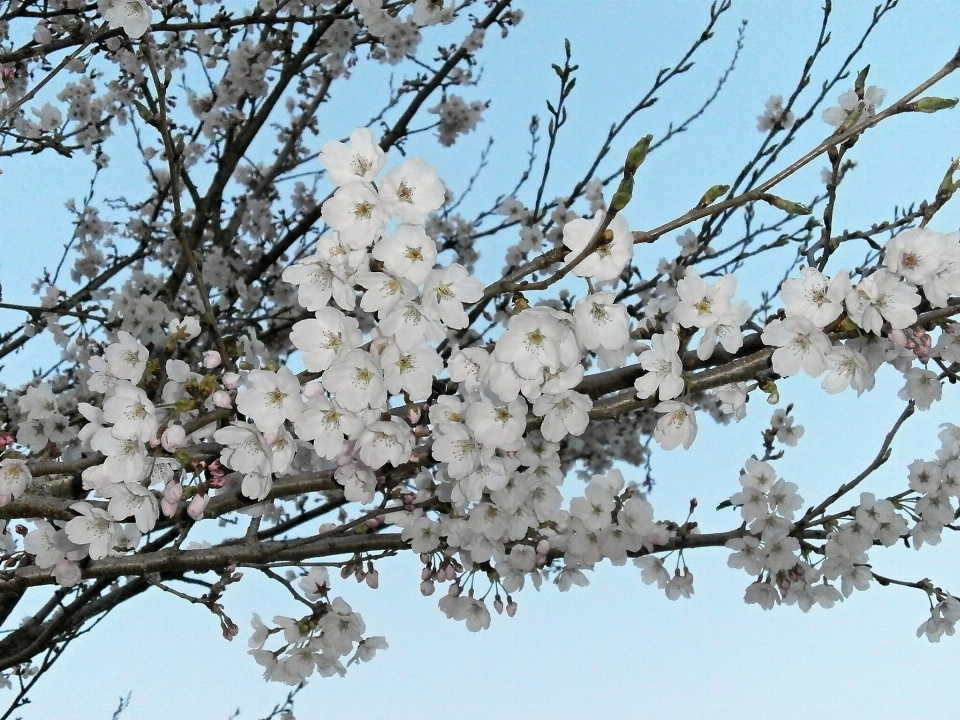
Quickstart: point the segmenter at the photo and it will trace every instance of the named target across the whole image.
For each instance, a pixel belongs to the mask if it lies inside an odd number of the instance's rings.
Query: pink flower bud
[[[225,372],[222,379],[224,387],[228,390],[236,390],[240,383],[241,378],[239,374],[231,372]]]
[[[425,581],[430,579],[433,575],[433,570],[429,567],[424,567],[421,573],[421,579]]]
[[[222,359],[220,353],[214,350],[210,350],[204,354],[202,363],[204,368],[211,369],[218,367],[221,363]]]
[[[350,576],[352,572],[349,566],[344,566],[341,570],[340,574],[342,579],[346,579]]]
[[[411,425],[414,426],[418,423],[421,417],[421,412],[419,408],[411,408],[408,413],[408,419]]]
[[[420,591],[423,596],[431,596],[435,591],[435,586],[433,582],[429,580],[424,580],[420,585]]]
[[[176,504],[182,497],[183,491],[183,487],[181,483],[177,481],[173,481],[166,484],[163,491],[163,499],[169,502]]]
[[[518,606],[516,602],[511,599],[506,606],[506,610],[508,617],[514,617],[517,611]]]
[[[894,344],[900,347],[906,347],[908,343],[907,337],[905,333],[901,330],[892,330],[889,335],[889,337]]]
[[[304,394],[308,399],[320,395],[325,391],[321,381],[317,380],[309,382],[304,386],[303,391]]]
[[[545,556],[549,552],[550,546],[549,541],[545,539],[541,539],[538,543],[536,547],[536,554]]]
[[[187,513],[189,517],[196,521],[201,519],[209,501],[209,496],[205,495],[195,495],[191,500],[187,507]]]
[[[365,521],[366,527],[371,529],[375,528],[379,526],[379,518],[370,518]]]
[[[336,524],[331,522],[327,522],[320,525],[318,530],[321,534],[333,531],[337,528]]]
[[[211,399],[214,405],[219,408],[228,409],[232,408],[233,402],[229,393],[223,390],[217,390],[212,394]]]
[[[498,614],[502,614],[504,609],[504,604],[500,596],[496,594],[493,606],[495,610]]]
[[[160,443],[167,452],[172,453],[185,445],[186,433],[183,427],[179,425],[171,425],[163,432],[160,439]]]
[[[377,589],[379,586],[379,575],[378,571],[374,569],[372,572],[367,573],[365,580],[367,585],[370,589]]]

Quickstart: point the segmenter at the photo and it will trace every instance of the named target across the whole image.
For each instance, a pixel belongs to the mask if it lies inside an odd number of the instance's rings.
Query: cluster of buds
[[[912,351],[920,360],[926,360],[930,356],[932,345],[932,340],[929,334],[923,327],[919,326],[909,327],[903,330],[893,330],[890,334],[890,338],[898,347],[902,347]]]

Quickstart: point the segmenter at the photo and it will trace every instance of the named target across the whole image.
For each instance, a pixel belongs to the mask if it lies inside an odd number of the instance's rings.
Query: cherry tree
[[[522,3],[505,0],[261,0],[256,3],[8,0],[0,3],[0,166],[55,152],[91,164],[88,195],[68,205],[75,222],[60,259],[35,283],[35,304],[0,303],[13,328],[0,337],[0,359],[46,338],[57,351],[29,382],[5,387],[0,412],[0,619],[0,681],[11,689],[9,716],[68,646],[116,607],[150,590],[208,609],[228,640],[238,637],[266,679],[298,687],[312,676],[343,674],[388,648],[389,628],[370,629],[337,588],[353,581],[378,590],[379,566],[406,552],[420,559],[422,595],[438,595],[440,613],[476,632],[512,617],[532,590],[588,586],[591,569],[609,560],[678,601],[694,593],[695,549],[724,546],[730,568],[746,572],[744,600],[767,611],[779,605],[827,608],[873,586],[904,585],[930,601],[918,606],[919,635],[936,642],[960,621],[960,600],[933,580],[881,575],[872,563],[885,547],[937,545],[960,513],[960,426],[931,427],[942,448],[901,468],[902,488],[890,495],[871,486],[904,423],[945,398],[960,360],[960,234],[938,226],[937,215],[960,186],[957,161],[944,156],[943,181],[923,201],[857,228],[839,228],[833,215],[861,139],[902,115],[948,112],[958,101],[936,96],[934,86],[960,67],[954,48],[901,98],[889,97],[859,58],[863,43],[897,3],[881,3],[839,66],[822,69],[832,13],[827,2],[816,43],[789,93],[771,96],[757,119],[758,148],[733,178],[691,193],[687,212],[638,228],[630,212],[646,160],[704,116],[734,70],[743,42],[742,26],[730,64],[697,110],[659,135],[639,135],[636,122],[670,83],[690,72],[731,5],[714,2],[685,54],[663,69],[586,159],[579,182],[560,190],[552,180],[578,72],[570,44],[553,68],[559,81],[544,124],[530,121],[527,167],[498,186],[483,173],[490,147],[478,158],[457,154],[457,141],[484,120],[480,58],[524,20]],[[802,478],[782,478],[776,466],[786,447],[803,451],[803,429],[792,415],[793,376],[817,377],[824,394],[872,392],[883,365],[901,373],[900,414],[867,467],[849,469],[830,494],[805,497]],[[656,456],[692,448],[702,423],[721,423],[732,436],[747,413],[769,414],[769,427],[730,487],[707,533],[695,500],[683,518],[656,513]],[[230,596],[262,580],[283,586],[293,605],[241,619],[230,614]],[[118,200],[99,201],[94,189],[116,164],[109,146],[140,162],[145,183]],[[381,104],[345,137],[330,136],[317,118],[332,103],[347,116],[359,84]],[[462,188],[410,150],[428,136],[477,169]],[[797,199],[781,188],[812,163],[826,164],[821,183]],[[821,141],[795,153],[803,127],[817,127]],[[378,88],[364,79],[382,65],[393,69]],[[763,288],[739,281],[764,266]]]

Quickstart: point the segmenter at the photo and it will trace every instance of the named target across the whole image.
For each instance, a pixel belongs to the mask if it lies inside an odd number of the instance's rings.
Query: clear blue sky
[[[298,718],[339,718],[363,714],[432,719],[636,717],[664,720],[736,720],[774,714],[782,720],[800,720],[828,708],[842,717],[898,718],[955,713],[954,671],[960,661],[960,640],[948,638],[934,646],[912,635],[926,616],[926,600],[915,590],[874,588],[829,611],[783,607],[767,613],[741,602],[748,576],[725,567],[726,550],[691,553],[687,561],[696,577],[694,598],[673,603],[640,582],[638,570],[604,565],[591,575],[591,586],[560,595],[554,587],[520,593],[516,618],[495,618],[489,631],[473,635],[437,611],[436,599],[418,595],[418,568],[409,558],[382,563],[380,591],[338,581],[335,590],[362,612],[370,633],[387,635],[391,648],[370,664],[352,668],[345,679],[314,679],[298,701]],[[556,193],[580,175],[610,123],[646,88],[658,68],[674,61],[701,29],[708,2],[576,2],[526,3],[527,18],[508,40],[492,39],[484,56],[484,83],[468,97],[494,100],[478,133],[447,150],[428,143],[419,148],[453,188],[469,172],[488,135],[497,139],[488,178],[507,178],[494,192],[512,182],[524,152],[527,122],[556,91],[550,63],[561,61],[564,36],[570,38],[580,68],[567,132],[557,154]],[[260,582],[244,583],[227,595],[227,609],[243,630],[233,645],[222,640],[216,620],[205,611],[158,593],[123,606],[71,649],[36,692],[24,718],[107,719],[119,696],[134,691],[126,719],[225,718],[239,705],[245,717],[258,717],[283,694],[283,688],[261,682],[257,665],[245,655],[249,615],[296,612],[282,592]],[[728,61],[739,19],[750,19],[741,64],[724,93],[699,124],[648,160],[629,217],[635,230],[655,225],[685,211],[709,185],[728,181],[760,143],[754,124],[769,94],[789,92],[819,27],[817,3],[738,2],[726,17],[697,68],[665,92],[612,156],[621,157],[628,143],[648,132],[656,135],[698,105]],[[899,410],[897,374],[887,373],[873,394],[826,397],[812,381],[793,380],[782,387],[807,435],[777,466],[781,476],[796,483],[809,503],[866,466]],[[893,205],[930,197],[951,157],[960,153],[956,112],[895,118],[860,141],[854,154],[860,164],[845,186],[836,224],[850,227],[889,217]],[[7,300],[17,301],[44,262],[50,263],[68,224],[62,201],[86,191],[86,166],[44,156],[6,165],[0,180],[0,276]],[[737,489],[736,475],[745,458],[757,451],[770,412],[758,397],[744,423],[721,428],[702,418],[694,449],[656,455],[657,488],[651,497],[660,517],[682,517],[689,498],[698,497],[706,530],[733,526],[734,516],[714,518],[709,510]],[[952,56],[960,31],[956,2],[904,3],[873,36],[857,66],[872,63],[871,80],[898,98]],[[912,421],[873,487],[878,493],[903,485],[906,463],[934,453],[937,423],[960,420],[950,392],[946,401]],[[927,576],[960,592],[955,539],[948,537],[938,549],[874,552],[877,571],[913,580]],[[871,3],[841,2],[820,79],[849,48],[872,10]],[[355,82],[357,117],[321,117],[323,131],[336,138],[364,118],[361,80]],[[817,186],[820,164],[815,163],[786,187],[802,200]],[[813,122],[794,150],[799,154],[826,134],[827,126]],[[960,225],[956,206],[940,215],[934,227],[946,232]],[[118,194],[126,181],[120,163],[104,195]],[[28,355],[0,377],[1,382],[35,363]],[[960,81],[952,77],[936,94],[960,96]],[[342,108],[350,98],[344,93],[331,108]]]

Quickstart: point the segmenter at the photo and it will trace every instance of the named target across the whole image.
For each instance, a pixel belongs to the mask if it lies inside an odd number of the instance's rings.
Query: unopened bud
[[[218,367],[221,364],[222,360],[220,353],[214,350],[211,350],[204,353],[202,364],[204,368],[211,369]]]
[[[179,425],[171,425],[163,432],[160,438],[160,443],[167,452],[172,453],[185,445],[186,433],[183,427]]]
[[[706,207],[713,203],[721,196],[729,191],[730,185],[719,184],[713,186],[704,193],[697,205],[698,208]]]
[[[958,99],[952,99],[936,97],[926,97],[905,106],[908,111],[917,111],[925,113],[931,113],[946,109],[950,109],[954,107],[958,104]]]
[[[187,513],[190,518],[196,521],[201,520],[206,507],[209,502],[209,495],[195,495],[191,500],[187,507]]]
[[[792,215],[807,215],[812,213],[811,209],[803,204],[787,200],[773,194],[765,193],[761,197],[764,201],[777,208]]]
[[[233,402],[229,393],[223,390],[217,390],[212,394],[211,398],[214,405],[219,408],[228,409],[232,408]]]
[[[325,391],[321,381],[317,380],[307,382],[303,389],[304,395],[308,398],[319,396]]]

